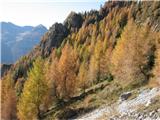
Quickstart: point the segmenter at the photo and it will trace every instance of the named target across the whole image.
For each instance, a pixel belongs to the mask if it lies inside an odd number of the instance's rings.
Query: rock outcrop
[[[71,31],[69,32],[74,32],[78,30],[82,25],[83,21],[82,15],[80,14],[74,13],[76,12],[71,12],[68,16],[64,22],[64,25]]]
[[[83,18],[82,18],[81,14],[78,14],[74,12],[71,12],[64,22],[64,24],[58,23],[53,24],[52,27],[50,27],[49,31],[44,35],[40,44],[41,52],[42,56],[47,57],[51,52],[53,48],[56,48],[60,46],[65,37],[67,37],[69,33],[76,32],[81,27],[83,22]]]
[[[53,48],[59,47],[65,37],[67,37],[67,36],[69,32],[67,28],[67,27],[60,23],[56,23],[52,25],[52,26],[47,33],[46,33],[42,39],[41,43],[40,44],[40,45],[42,56],[48,56],[51,52]]]

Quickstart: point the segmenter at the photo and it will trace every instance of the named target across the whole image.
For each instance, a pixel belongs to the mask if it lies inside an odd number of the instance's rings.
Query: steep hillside
[[[99,11],[93,10],[88,12],[80,13],[71,12],[63,23],[55,23],[50,28],[43,36],[40,43],[27,55],[22,58],[14,64],[3,78],[2,83],[2,105],[5,109],[2,110],[2,117],[5,119],[17,118],[22,120],[33,119],[44,119],[48,120],[53,119],[62,119],[77,118],[77,116],[82,115],[95,109],[105,104],[109,106],[115,104],[121,94],[127,91],[138,91],[145,86],[146,89],[160,86],[159,72],[160,68],[159,54],[160,48],[160,2],[137,2],[109,1],[102,6]],[[130,99],[138,98],[135,93]],[[125,115],[121,117],[127,118]]]
[[[15,25],[12,23],[1,22],[1,34],[2,38],[1,42],[2,50],[2,56],[1,63],[9,64],[14,63],[22,56],[28,53],[34,46],[38,44],[42,36],[47,30],[43,25],[41,25],[34,27],[30,26],[26,26],[22,27]]]

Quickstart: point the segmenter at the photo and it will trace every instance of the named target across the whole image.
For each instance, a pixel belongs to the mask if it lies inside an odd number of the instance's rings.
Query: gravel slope
[[[153,102],[155,97],[160,96],[160,87],[155,87],[157,88],[148,89],[150,88],[144,89],[142,89],[138,90],[138,95],[134,98],[129,100],[125,100],[123,101],[119,100],[115,103],[109,106],[106,106],[108,105],[99,108],[76,119],[83,120],[105,120],[103,119],[109,120],[107,119],[114,120],[124,120],[128,119],[133,120],[160,120],[160,108],[156,110],[152,111],[149,113],[142,113],[144,112],[139,113],[137,110],[142,106],[147,107]],[[133,92],[132,90],[131,93]]]

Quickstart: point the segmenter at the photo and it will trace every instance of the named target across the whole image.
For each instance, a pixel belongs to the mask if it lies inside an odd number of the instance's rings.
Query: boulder
[[[132,94],[131,92],[125,92],[127,93],[123,93],[120,97],[121,101],[127,100]]]

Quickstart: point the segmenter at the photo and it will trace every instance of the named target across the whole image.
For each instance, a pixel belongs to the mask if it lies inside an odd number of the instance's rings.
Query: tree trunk
[[[37,110],[38,111],[37,116],[38,120],[41,120],[41,112],[39,107],[38,105]]]

